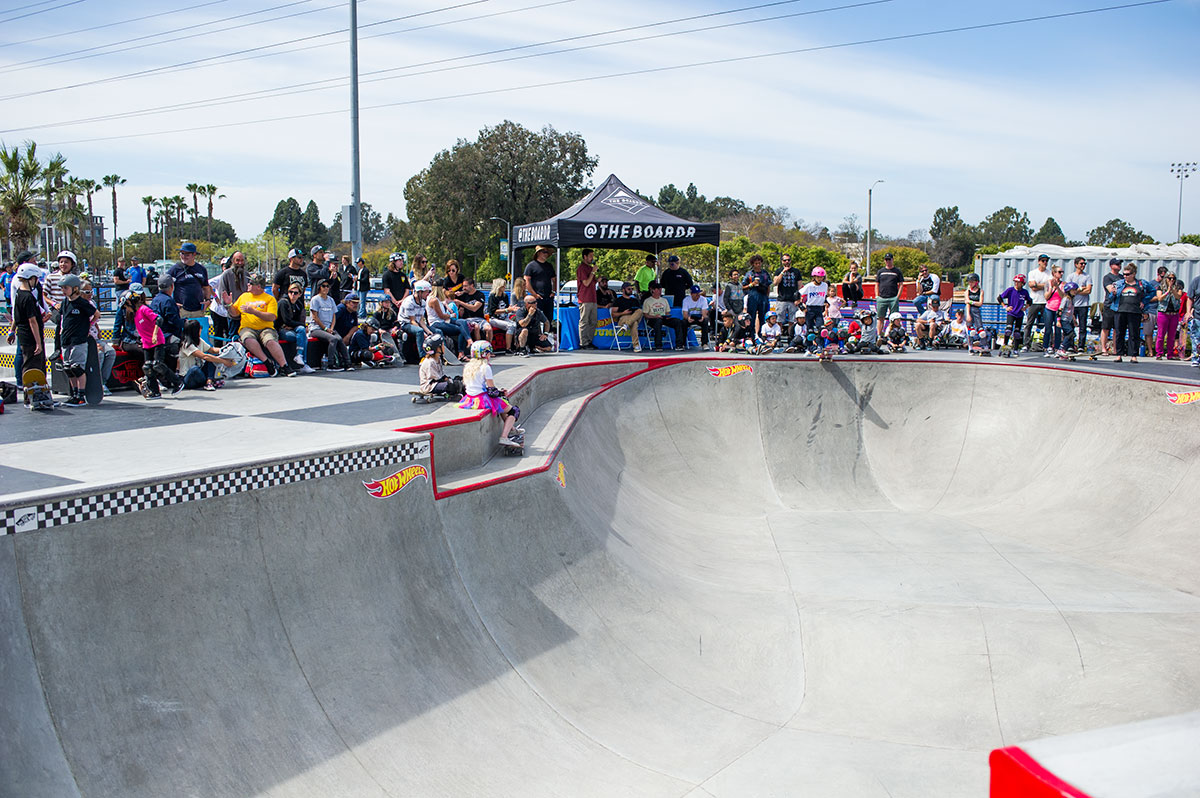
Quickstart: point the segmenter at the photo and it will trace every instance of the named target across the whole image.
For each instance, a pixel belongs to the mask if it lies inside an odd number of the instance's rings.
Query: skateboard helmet
[[[848,329],[844,328],[839,328],[837,335],[840,340],[844,341],[848,339],[849,335]]]
[[[812,270],[812,277],[826,277],[826,271],[821,267],[817,267]]]
[[[779,316],[775,310],[771,310],[766,313],[765,318],[769,319],[772,318],[776,318]]]
[[[818,338],[817,333],[813,332],[809,332],[807,335],[806,340],[810,343],[814,342]]]
[[[889,316],[889,321],[899,320],[903,318],[899,312],[892,312]]]
[[[977,283],[981,281],[980,275],[973,273],[968,278],[968,282],[973,283]]]
[[[431,335],[424,338],[422,349],[426,355],[432,355],[436,353],[438,349],[444,345],[446,339],[441,335]]]
[[[1070,292],[1074,292],[1079,290],[1079,285],[1072,281],[1066,283],[1062,286],[1064,291]]]
[[[1018,273],[1018,274],[1014,276],[1013,281],[1018,282],[1024,284],[1027,280],[1026,275],[1022,273]]]
[[[471,346],[471,355],[475,358],[482,358],[490,356],[493,352],[493,348],[490,342],[483,340],[475,341]]]
[[[418,280],[413,287],[415,292],[428,291],[432,291],[432,285],[426,280]]]

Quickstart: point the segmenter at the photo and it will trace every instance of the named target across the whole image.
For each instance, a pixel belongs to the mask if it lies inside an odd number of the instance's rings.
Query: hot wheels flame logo
[[[565,466],[560,460],[557,465],[557,472],[555,478],[556,483],[562,488],[566,488],[566,477]]]
[[[379,481],[365,482],[361,483],[370,495],[376,498],[387,498],[397,493],[418,477],[423,478],[428,481],[428,471],[424,465],[411,465]]]
[[[1170,403],[1180,405],[1189,404],[1195,402],[1200,401],[1200,391],[1178,392],[1173,392],[1167,391],[1167,397]]]
[[[707,369],[712,376],[718,378],[726,378],[744,372],[753,374],[753,367],[748,364],[735,364],[735,365],[719,367],[707,367]]]

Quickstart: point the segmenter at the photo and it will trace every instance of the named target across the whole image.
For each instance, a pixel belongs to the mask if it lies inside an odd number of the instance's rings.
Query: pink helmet
[[[826,277],[826,271],[821,267],[817,267],[813,269],[812,274],[813,277]]]

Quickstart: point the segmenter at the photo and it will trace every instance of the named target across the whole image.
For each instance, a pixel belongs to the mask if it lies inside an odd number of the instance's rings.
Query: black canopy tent
[[[645,201],[627,187],[614,175],[610,175],[600,186],[566,210],[544,221],[516,226],[513,231],[513,266],[515,280],[517,264],[515,254],[518,249],[536,246],[550,246],[556,249],[557,285],[561,285],[561,248],[580,246],[596,249],[632,249],[650,251],[657,255],[662,249],[699,244],[718,245],[716,264],[716,290],[719,291],[719,253],[720,223],[698,223],[674,216]],[[555,322],[559,323],[556,301],[555,306]]]

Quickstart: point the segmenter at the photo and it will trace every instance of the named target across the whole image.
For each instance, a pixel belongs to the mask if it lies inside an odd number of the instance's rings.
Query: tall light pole
[[[511,236],[511,223],[502,218],[493,216],[488,220],[500,221],[506,224],[506,233],[508,244],[507,263],[508,261],[508,275],[510,286],[513,278],[513,250]]]
[[[350,45],[351,133],[352,189],[350,218],[352,253],[352,261],[356,264],[363,251],[362,239],[359,134],[358,40],[357,33],[357,0],[350,0]]]
[[[1180,185],[1179,198],[1179,207],[1177,225],[1177,244],[1181,239],[1182,200],[1184,180],[1189,177],[1191,173],[1197,171],[1197,162],[1181,162],[1171,164],[1170,172],[1179,180]]]
[[[865,270],[865,276],[870,276],[871,272],[871,243],[872,221],[872,196],[874,187],[879,184],[886,181],[881,179],[874,182],[869,189],[868,194],[868,217],[865,259],[866,263]]]

